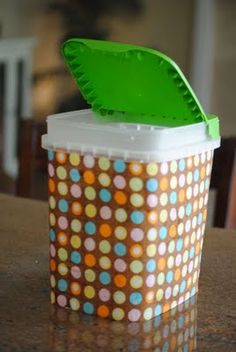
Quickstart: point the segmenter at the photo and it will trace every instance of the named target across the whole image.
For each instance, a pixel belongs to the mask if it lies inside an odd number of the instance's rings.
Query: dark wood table
[[[196,350],[201,351],[236,351],[236,232],[219,229],[208,229],[205,234],[199,292],[196,303],[196,297],[182,306],[151,321],[143,323],[130,323],[112,322],[105,319],[83,316],[62,309],[58,309],[49,304],[48,240],[47,229],[47,203],[0,195],[0,250],[1,254],[0,265],[0,351],[23,351],[54,351],[58,352],[89,351],[146,351],[165,352],[169,351],[184,352]]]

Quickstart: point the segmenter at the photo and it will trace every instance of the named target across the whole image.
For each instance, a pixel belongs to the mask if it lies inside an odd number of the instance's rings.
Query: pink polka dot
[[[191,260],[188,267],[188,272],[191,273],[193,269],[193,260]]]
[[[141,314],[140,310],[136,309],[131,309],[133,310],[129,311],[128,315],[128,319],[132,322],[138,321],[140,318]]]
[[[179,186],[182,187],[185,185],[185,175],[183,174],[181,174],[179,178]]]
[[[52,164],[50,162],[48,165],[48,173],[50,176],[51,177],[55,176],[54,175],[54,168]]]
[[[98,294],[100,299],[105,302],[109,300],[111,296],[110,291],[108,291],[108,290],[104,288],[100,290]]]
[[[171,208],[170,213],[170,219],[173,221],[175,221],[177,217],[177,212],[175,208]]]
[[[171,293],[172,293],[171,287],[167,287],[167,289],[165,291],[165,299],[169,299],[171,297]]]
[[[83,159],[83,161],[84,165],[88,168],[92,168],[94,165],[95,164],[95,160],[93,156],[88,154],[89,155],[85,155]]]
[[[153,287],[155,283],[155,277],[152,273],[150,276],[149,274],[147,278],[146,279],[146,283],[147,287]]]
[[[125,261],[121,259],[116,259],[114,263],[114,265],[115,269],[119,272],[124,272],[126,269],[127,265]]]
[[[71,195],[75,198],[77,198],[81,197],[82,192],[80,186],[79,186],[75,184],[73,184],[70,189]]]
[[[168,166],[167,162],[163,162],[161,165],[161,174],[166,175],[168,171]]]
[[[166,245],[163,241],[162,244],[161,242],[158,248],[158,251],[160,255],[164,255],[166,251]]]
[[[102,208],[101,206],[100,213],[101,218],[106,220],[111,218],[112,214],[110,207],[106,206],[103,206]]]
[[[181,254],[178,254],[176,257],[175,262],[176,266],[179,266],[181,264],[182,258]]]
[[[121,189],[125,188],[126,184],[126,181],[124,177],[120,175],[116,175],[118,176],[115,176],[114,181],[113,179],[114,185],[117,187],[115,188]]]
[[[183,303],[184,301],[184,297],[182,296],[180,296],[178,300],[178,303],[179,305]]]
[[[68,226],[68,221],[66,217],[62,216],[60,216],[58,220],[58,227],[59,225],[60,229],[65,230]]]
[[[84,244],[85,248],[89,251],[93,251],[95,248],[96,247],[95,242],[92,238],[88,238],[84,241]]]
[[[81,277],[81,272],[80,268],[76,266],[72,266],[70,271],[72,276],[77,279]]]
[[[148,206],[154,208],[152,207],[156,207],[158,203],[158,199],[156,195],[154,194],[150,194],[147,198],[147,202]]]
[[[53,257],[55,257],[56,253],[56,250],[54,245],[52,243],[50,246],[50,255]]]
[[[65,307],[67,303],[67,300],[65,296],[61,295],[60,294],[57,298],[58,305],[62,307]]]
[[[142,229],[138,228],[135,228],[131,230],[131,238],[135,241],[137,242],[142,240],[144,236],[144,231]]]

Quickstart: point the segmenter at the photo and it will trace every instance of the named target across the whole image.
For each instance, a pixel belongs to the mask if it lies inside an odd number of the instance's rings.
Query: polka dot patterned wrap
[[[63,307],[69,307],[74,310],[102,317],[109,317],[117,321],[128,320],[132,322],[151,319],[182,303],[197,292],[201,255],[207,210],[208,194],[213,153],[211,151],[183,159],[160,163],[125,162],[121,160],[111,160],[106,157],[96,157],[60,151],[54,152],[50,150],[48,154],[49,192],[49,200],[51,292],[51,302]]]

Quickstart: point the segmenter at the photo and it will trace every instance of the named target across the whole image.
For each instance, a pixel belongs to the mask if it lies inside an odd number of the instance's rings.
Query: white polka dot
[[[95,160],[93,156],[88,154],[89,155],[85,155],[83,159],[83,161],[84,165],[88,168],[93,168],[94,164],[95,164]]]

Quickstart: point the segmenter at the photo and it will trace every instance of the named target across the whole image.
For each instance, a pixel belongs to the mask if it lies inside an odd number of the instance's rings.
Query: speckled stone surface
[[[71,352],[78,351],[156,351],[188,351],[192,350],[201,351],[236,351],[236,232],[217,229],[211,229],[206,231],[203,253],[198,303],[191,302],[185,306],[158,319],[145,323],[112,323],[105,320],[83,316],[53,307],[49,303],[48,239],[47,228],[47,203],[32,201],[0,195],[0,344],[0,351],[43,351]],[[172,331],[173,323],[182,314],[185,318],[185,328],[192,324],[187,334],[177,329]],[[183,350],[184,342],[188,349]]]

